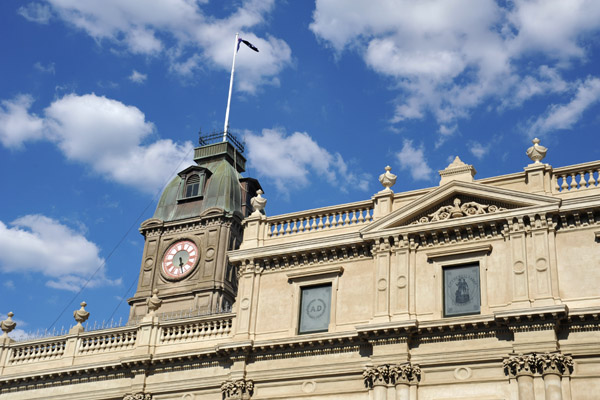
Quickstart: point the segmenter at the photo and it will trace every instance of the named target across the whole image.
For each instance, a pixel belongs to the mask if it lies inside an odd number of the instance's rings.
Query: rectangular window
[[[444,316],[448,317],[475,314],[479,314],[481,309],[480,284],[480,269],[478,263],[471,263],[462,265],[443,268],[444,312]]]
[[[325,285],[301,287],[300,315],[299,328],[299,334],[322,332],[326,332],[329,328],[331,309],[331,284]]]

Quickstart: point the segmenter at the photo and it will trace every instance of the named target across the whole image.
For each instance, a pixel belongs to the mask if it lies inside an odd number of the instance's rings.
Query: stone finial
[[[12,319],[15,313],[11,312],[10,311],[7,315],[7,319],[0,322],[0,324],[1,330],[5,333],[1,336],[4,337],[8,337],[8,333],[10,333],[15,328],[17,324]]]
[[[260,196],[265,193],[260,189],[258,189],[255,197],[251,198],[251,204],[254,210],[252,214],[250,215],[255,216],[259,216],[264,213],[263,212],[264,209],[267,203],[267,199]]]
[[[473,182],[474,177],[477,172],[473,166],[464,163],[457,155],[452,163],[451,163],[443,170],[438,171],[441,178],[440,182],[440,186],[451,181],[456,180],[466,182]]]
[[[539,145],[540,141],[537,137],[532,140],[533,146],[529,147],[526,152],[527,156],[536,164],[539,164],[545,157],[548,149],[546,147]]]
[[[380,175],[379,178],[380,183],[385,187],[382,191],[391,191],[391,187],[396,183],[397,176],[391,173],[391,168],[389,165],[384,168],[386,172]]]
[[[85,310],[87,303],[84,301],[80,303],[81,308],[79,310],[75,310],[73,313],[74,318],[77,322],[77,324],[71,328],[70,333],[76,333],[83,332],[84,328],[82,324],[89,318],[90,313]]]
[[[149,298],[147,300],[147,304],[149,312],[149,314],[155,314],[155,313],[160,307],[162,303],[162,300],[158,297],[158,293],[159,293],[158,289],[154,289],[153,291],[153,295]]]

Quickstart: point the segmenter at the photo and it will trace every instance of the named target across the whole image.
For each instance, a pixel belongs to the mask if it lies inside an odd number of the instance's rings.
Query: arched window
[[[190,175],[186,181],[185,192],[185,197],[187,198],[191,197],[198,196],[199,192],[200,183],[200,179],[199,175],[196,174]]]

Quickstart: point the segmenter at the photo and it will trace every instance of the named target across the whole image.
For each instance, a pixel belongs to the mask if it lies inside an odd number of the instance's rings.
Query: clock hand
[[[182,258],[183,257],[179,257],[179,265],[181,269],[182,273],[183,271],[183,266],[184,264]]]

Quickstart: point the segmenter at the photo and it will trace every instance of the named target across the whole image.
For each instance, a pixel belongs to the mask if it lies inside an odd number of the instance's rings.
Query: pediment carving
[[[434,207],[427,211],[423,215],[408,223],[410,225],[426,224],[427,223],[478,215],[489,214],[507,210],[515,207],[508,204],[497,204],[488,200],[465,200],[465,196],[456,196],[451,200],[451,204],[445,204],[438,207]],[[448,200],[443,203],[448,203]]]
[[[547,212],[558,210],[561,200],[550,196],[528,193],[471,182],[453,181],[434,189],[401,208],[396,210],[360,230],[363,237],[378,237],[378,232],[398,229],[419,232],[414,229],[435,229],[445,227],[444,229],[453,228],[457,225],[468,224],[472,222],[480,223],[497,215],[511,218],[512,212],[523,208],[523,212]]]

